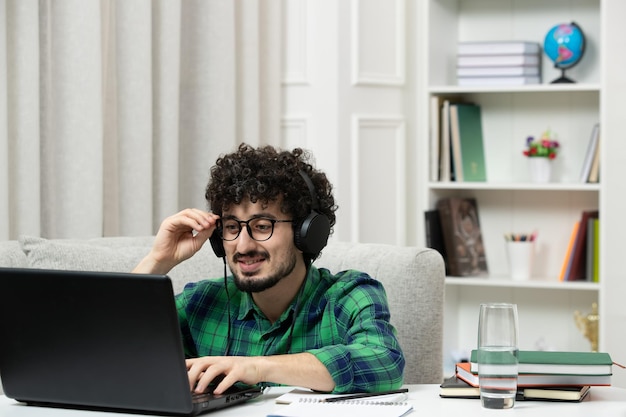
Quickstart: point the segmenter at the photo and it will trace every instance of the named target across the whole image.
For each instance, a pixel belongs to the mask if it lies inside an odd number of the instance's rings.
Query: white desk
[[[440,416],[444,417],[455,416],[471,417],[476,416],[519,416],[552,416],[585,417],[593,416],[610,417],[617,416],[626,417],[626,389],[611,387],[592,387],[588,399],[581,403],[547,402],[532,401],[516,402],[515,408],[508,410],[490,410],[482,408],[479,400],[473,399],[443,399],[438,396],[439,390],[439,385],[408,385],[409,390],[409,401],[413,404],[414,410],[410,415],[421,416]],[[110,417],[137,416],[133,414],[124,414],[37,407],[26,406],[4,396],[0,396],[0,417],[51,417],[106,416]],[[263,417],[280,405],[275,404],[274,399],[289,390],[289,388],[269,388],[262,396],[245,404],[209,413],[202,415],[209,417],[225,417],[230,416]]]

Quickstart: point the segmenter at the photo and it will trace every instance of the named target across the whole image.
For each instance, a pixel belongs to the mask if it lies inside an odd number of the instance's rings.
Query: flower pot
[[[551,166],[552,160],[546,157],[528,157],[529,163],[529,167],[531,179],[534,182],[541,183],[545,183],[550,182],[551,176]]]

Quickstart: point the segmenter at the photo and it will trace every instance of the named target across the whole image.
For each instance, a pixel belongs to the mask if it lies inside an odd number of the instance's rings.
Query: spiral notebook
[[[324,415],[347,417],[401,417],[409,414],[413,409],[412,405],[408,402],[406,394],[366,398],[362,399],[330,402],[324,402],[325,398],[337,396],[312,394],[309,390],[295,390],[276,399],[277,406],[273,412],[266,417],[318,417]]]

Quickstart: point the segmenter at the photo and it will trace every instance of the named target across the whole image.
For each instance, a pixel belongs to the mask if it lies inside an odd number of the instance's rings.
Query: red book
[[[598,218],[599,214],[599,210],[593,210],[591,211],[583,211],[578,230],[573,250],[571,262],[571,267],[568,274],[565,278],[566,281],[581,280],[586,280],[586,259],[588,224],[588,220],[591,218]]]

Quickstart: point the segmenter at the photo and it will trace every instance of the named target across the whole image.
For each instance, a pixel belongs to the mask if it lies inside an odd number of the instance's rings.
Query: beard
[[[267,276],[254,278],[253,277],[257,272],[250,274],[235,272],[237,270],[231,266],[231,270],[233,274],[235,284],[240,291],[252,293],[261,292],[273,287],[285,277],[292,273],[296,266],[297,259],[295,251],[288,254],[283,259],[279,259],[274,271],[271,271]],[[240,256],[248,256],[252,257],[259,256],[263,256],[266,262],[270,260],[270,255],[265,252],[259,252],[255,251],[241,255],[236,253],[233,257],[232,261],[235,265]]]

